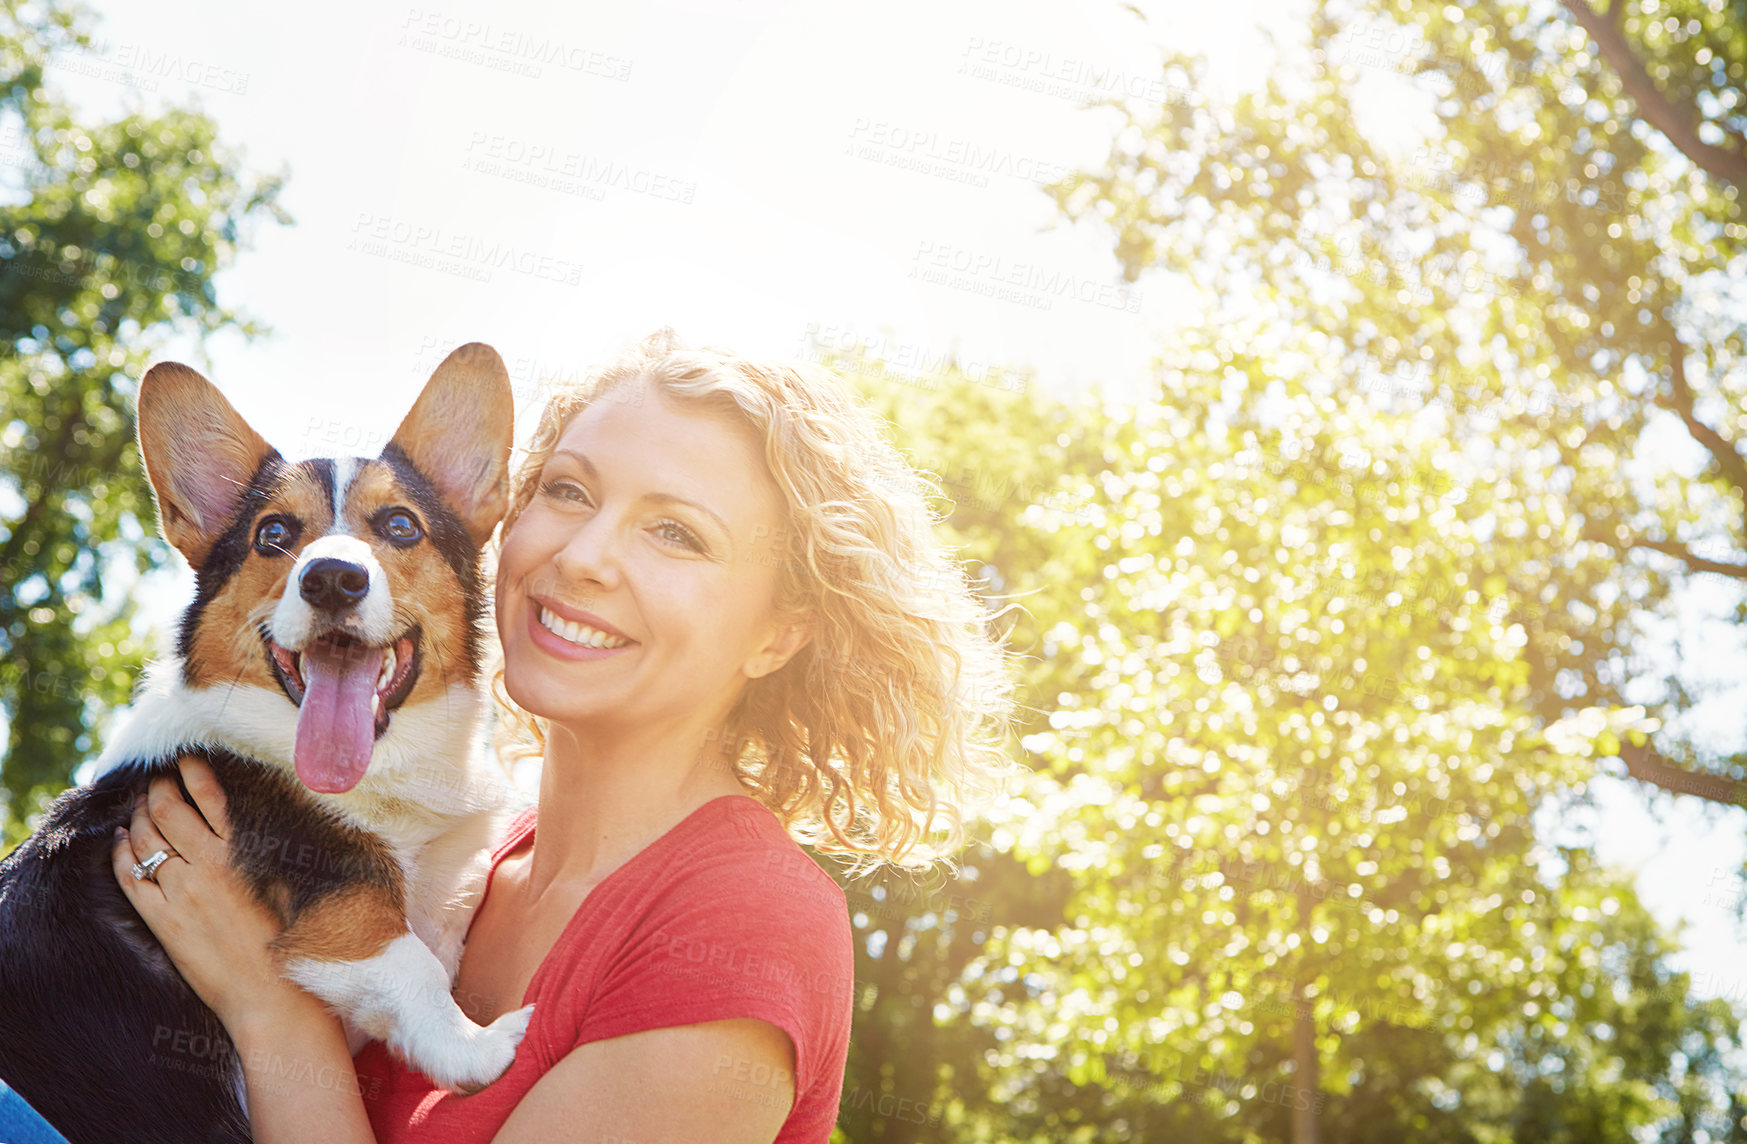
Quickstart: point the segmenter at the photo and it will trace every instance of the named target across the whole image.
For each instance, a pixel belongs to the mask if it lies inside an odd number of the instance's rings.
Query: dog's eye
[[[416,518],[405,510],[397,509],[385,512],[377,519],[377,529],[384,538],[399,546],[411,546],[421,539],[423,532]]]
[[[254,547],[257,552],[267,556],[289,555],[289,547],[296,541],[297,533],[295,525],[281,517],[273,516],[265,519],[258,525],[254,540]]]

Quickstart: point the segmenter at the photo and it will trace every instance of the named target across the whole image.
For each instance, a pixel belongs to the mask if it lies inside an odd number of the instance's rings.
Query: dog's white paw
[[[415,1065],[437,1085],[461,1095],[469,1095],[483,1089],[501,1077],[512,1065],[518,1045],[525,1035],[534,1007],[529,1005],[501,1016],[486,1027],[471,1026],[459,1043],[452,1042],[443,1046],[423,1046],[427,1051],[418,1053]]]
[[[483,1028],[469,1019],[451,996],[449,980],[435,955],[410,932],[394,940],[384,952],[363,961],[334,962],[300,959],[287,963],[286,975],[342,1012],[351,1027],[381,1039],[394,1054],[442,1088],[464,1094],[478,1091],[496,1080],[509,1068],[530,1021],[533,1005],[507,1013]]]

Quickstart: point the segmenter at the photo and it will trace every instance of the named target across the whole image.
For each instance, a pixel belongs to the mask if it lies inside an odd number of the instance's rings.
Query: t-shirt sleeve
[[[839,1084],[851,1019],[854,963],[851,930],[843,891],[796,847],[714,869],[693,871],[664,892],[604,970],[597,988],[579,1022],[576,1045],[657,1028],[739,1018],[761,1019],[785,1031],[796,1053],[796,1103],[827,1069]],[[723,1061],[723,1079],[746,1080],[728,1074],[744,1065]]]

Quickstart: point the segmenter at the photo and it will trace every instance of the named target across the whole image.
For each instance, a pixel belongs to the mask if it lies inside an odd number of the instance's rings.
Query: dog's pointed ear
[[[509,466],[514,424],[513,394],[507,370],[496,351],[483,343],[469,343],[452,352],[435,370],[415,404],[396,431],[386,451],[397,448],[425,478],[433,483],[460,518],[475,547],[483,547],[508,507]]]
[[[138,441],[141,457],[156,500],[160,527],[164,536],[197,570],[233,518],[263,461],[278,452],[250,427],[213,384],[195,370],[176,362],[162,362],[149,369],[141,381],[137,400]]]

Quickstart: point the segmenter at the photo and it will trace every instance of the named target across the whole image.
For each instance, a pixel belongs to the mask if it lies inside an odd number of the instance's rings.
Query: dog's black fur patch
[[[41,827],[0,865],[0,1076],[74,1144],[248,1144],[251,1130],[237,1097],[240,1063],[221,1023],[176,972],[115,881],[111,866],[114,830],[131,820],[134,799],[157,774],[173,775],[190,806],[173,757],[119,766],[90,785],[66,791],[49,807]],[[261,902],[287,924],[335,889],[363,883],[386,885],[404,902],[403,872],[381,839],[350,825],[314,800],[290,775],[219,749],[187,751],[207,759],[226,794],[230,860]]]

